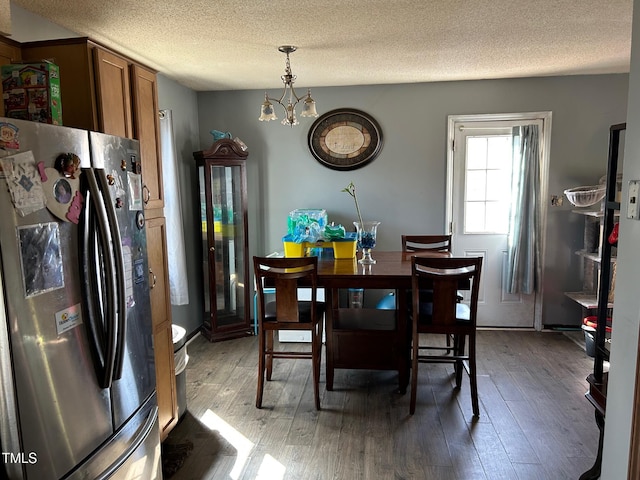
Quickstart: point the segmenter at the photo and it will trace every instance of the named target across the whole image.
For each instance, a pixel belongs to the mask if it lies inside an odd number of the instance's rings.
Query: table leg
[[[600,431],[599,438],[599,442],[596,459],[594,465],[587,471],[582,474],[579,478],[579,480],[596,480],[600,478],[602,462],[603,443],[604,437],[604,417],[597,409],[595,412],[596,425],[597,424]]]
[[[408,318],[407,297],[404,290],[396,291],[396,301],[397,311],[396,310],[399,356],[398,354],[399,387],[399,391],[402,395],[406,393],[409,381],[409,377],[411,358],[411,347],[408,323]]]
[[[337,312],[339,295],[337,289],[329,288],[325,288],[325,295],[326,308],[325,317],[325,334],[326,338],[325,342],[326,360],[326,388],[329,392],[333,390],[334,376],[334,360],[333,356],[334,352],[333,345],[333,331],[334,317]]]

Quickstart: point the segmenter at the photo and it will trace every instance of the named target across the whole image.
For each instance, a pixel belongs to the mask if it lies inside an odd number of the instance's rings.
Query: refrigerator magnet
[[[27,298],[42,294],[52,290],[64,287],[64,274],[60,242],[58,223],[53,222],[34,225],[18,227],[17,233],[20,250],[20,256],[25,296]]]
[[[142,179],[140,174],[136,174],[128,171],[129,196],[130,200],[129,207],[130,210],[143,210],[142,189]]]
[[[80,177],[81,173],[77,173],[73,178],[64,176],[56,168],[45,168],[44,171],[46,180],[42,183],[47,208],[51,213],[61,220],[66,221],[70,221],[74,223],[78,223],[78,215],[70,215],[70,211],[74,210],[73,205],[75,197],[80,194]]]
[[[24,217],[29,214],[44,208],[46,200],[43,191],[40,173],[37,168],[33,152],[28,151],[0,159],[0,162],[4,173],[14,206],[20,215]]]
[[[81,304],[77,304],[55,313],[56,327],[57,334],[58,336],[65,332],[70,330],[82,324]]]
[[[5,122],[0,122],[0,148],[7,149],[19,150],[20,147],[18,131],[19,131],[18,127],[13,124]]]
[[[80,170],[80,159],[76,154],[72,153],[61,153],[56,159],[54,165],[56,170],[58,170],[60,174],[67,178],[74,179]]]
[[[123,263],[125,271],[124,279],[125,287],[125,296],[127,308],[132,308],[135,304],[133,284],[134,267],[133,262],[133,255],[130,243],[130,239],[123,239],[123,245],[122,249],[123,253]]]

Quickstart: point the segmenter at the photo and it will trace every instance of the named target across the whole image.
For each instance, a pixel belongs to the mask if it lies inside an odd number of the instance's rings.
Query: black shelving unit
[[[621,133],[626,130],[626,123],[610,126],[606,192],[604,200],[604,213],[602,233],[602,244],[600,278],[598,292],[597,324],[595,338],[594,371],[587,378],[589,389],[585,396],[591,402],[595,409],[595,419],[600,431],[599,442],[596,460],[592,468],[580,476],[580,480],[595,480],[600,478],[608,381],[608,372],[604,368],[604,363],[609,360],[609,352],[606,341],[606,328],[610,310],[609,295],[611,289],[612,263],[612,253],[613,245],[607,240],[614,226],[616,213],[620,211],[620,203],[616,198],[617,190],[617,179],[620,155]]]

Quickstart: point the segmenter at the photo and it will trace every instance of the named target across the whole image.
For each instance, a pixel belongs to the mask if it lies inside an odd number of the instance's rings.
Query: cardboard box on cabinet
[[[7,117],[53,124],[62,126],[62,113],[59,70],[58,66],[51,62],[43,61],[42,62],[2,65],[1,70],[4,109]]]

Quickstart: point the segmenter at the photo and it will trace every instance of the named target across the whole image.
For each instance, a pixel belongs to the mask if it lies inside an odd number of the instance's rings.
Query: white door
[[[534,327],[535,317],[536,295],[509,294],[506,287],[507,249],[511,195],[512,147],[511,129],[514,125],[528,123],[510,121],[450,122],[453,135],[450,169],[449,195],[453,253],[457,256],[483,256],[483,263],[478,310],[478,326],[489,327]]]

